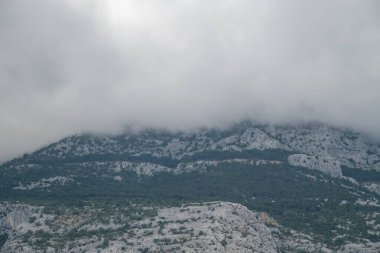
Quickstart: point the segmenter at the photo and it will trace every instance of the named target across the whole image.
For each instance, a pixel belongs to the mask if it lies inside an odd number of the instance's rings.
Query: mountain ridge
[[[109,237],[109,232],[100,229],[90,233],[84,228],[52,221],[59,220],[64,213],[89,212],[92,206],[99,205],[108,212],[95,211],[96,217],[102,215],[104,222],[111,222],[115,214],[110,205],[118,209],[128,206],[140,206],[141,210],[175,208],[196,202],[205,203],[216,201],[223,203],[234,203],[247,207],[251,212],[264,213],[272,223],[279,225],[278,232],[270,228],[271,242],[276,252],[293,252],[297,250],[309,252],[355,252],[360,249],[376,252],[380,247],[376,242],[380,237],[380,149],[379,145],[371,143],[359,133],[322,125],[311,124],[294,128],[287,126],[256,125],[250,122],[244,122],[229,129],[204,129],[194,133],[148,130],[111,136],[103,136],[87,134],[70,136],[36,151],[0,165],[0,203],[23,203],[32,206],[33,210],[53,210],[46,213],[54,214],[54,220],[39,219],[37,214],[29,213],[29,217],[37,217],[35,222],[41,223],[43,232],[36,229],[31,232],[15,228],[5,219],[2,224],[7,235],[16,234],[8,239],[3,252],[13,252],[14,247],[21,238],[29,238],[21,244],[35,249],[30,252],[38,252],[43,245],[57,245],[55,252],[59,252],[70,244],[78,244],[71,235],[77,235],[90,243],[84,248],[90,252],[96,246],[102,252],[124,248],[138,253],[139,248],[123,243],[122,238],[134,229],[114,227],[109,228],[113,236]],[[157,238],[153,252],[159,252],[160,247],[165,248],[161,243],[168,243],[180,251],[180,238],[169,232],[171,240],[155,231]],[[239,230],[240,236],[218,240],[217,250],[226,243],[232,245],[241,240],[244,230]],[[56,236],[67,238],[67,244],[59,246],[56,241]],[[138,245],[139,236],[129,235],[129,240]],[[44,235],[44,244],[35,245],[34,241]],[[203,244],[202,250],[213,251],[213,245]],[[96,227],[100,217],[88,222]],[[307,238],[309,246],[303,248],[301,241]],[[25,218],[22,223],[28,227],[32,223]],[[59,226],[69,230],[53,232]],[[195,226],[188,213],[189,226]],[[3,217],[8,217],[11,211],[4,211]],[[149,228],[145,237],[149,237],[152,232]],[[193,251],[197,248],[196,244],[190,244]],[[72,252],[80,252],[82,248],[78,247]],[[128,221],[120,217],[122,223]],[[194,219],[202,218],[195,215]]]

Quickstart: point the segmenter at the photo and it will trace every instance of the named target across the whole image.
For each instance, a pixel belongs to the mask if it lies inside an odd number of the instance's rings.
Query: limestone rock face
[[[331,158],[346,166],[367,169],[374,169],[380,171],[380,146],[371,142],[361,135],[348,129],[336,128],[320,124],[314,124],[294,126],[274,126],[256,125],[252,123],[238,124],[234,129],[222,130],[201,130],[190,133],[171,133],[156,131],[149,131],[138,133],[128,133],[118,136],[107,136],[77,135],[65,138],[54,144],[35,153],[35,157],[53,158],[78,157],[89,155],[114,154],[124,154],[136,156],[149,154],[158,157],[165,157],[173,159],[180,159],[204,151],[233,151],[256,150],[266,150],[277,149],[290,151],[311,156],[316,155]]]
[[[6,229],[15,230],[19,229],[20,225],[29,221],[29,219],[34,212],[35,212],[36,208],[33,207],[28,205],[22,205],[3,203],[0,207],[0,211],[3,215],[0,219],[0,226],[2,229]]]
[[[310,156],[303,154],[293,154],[288,157],[288,161],[290,165],[304,167],[320,171],[331,176],[336,177],[341,177],[342,175],[341,167],[339,162],[332,158],[327,156]]]
[[[364,187],[373,192],[378,194],[379,196],[380,194],[380,182],[366,182],[362,184]]]
[[[115,210],[104,212],[92,208],[93,201],[85,202],[83,210],[68,211],[54,210],[61,214],[43,214],[40,207],[17,204],[0,203],[0,235],[7,234],[9,238],[1,252],[118,252],[157,252],[274,252],[358,252],[363,248],[369,252],[378,252],[380,245],[374,243],[380,230],[379,202],[371,201],[380,195],[380,184],[378,179],[364,176],[380,172],[380,145],[371,142],[363,136],[350,130],[317,124],[293,126],[279,126],[257,125],[250,122],[238,124],[230,129],[201,129],[190,132],[170,132],[155,130],[146,130],[139,132],[128,132],[113,136],[91,135],[78,135],[70,136],[37,151],[1,165],[0,178],[3,191],[2,199],[8,199],[8,191],[15,198],[31,196],[29,203],[36,197],[52,196],[56,199],[73,196],[108,196],[126,197],[143,195],[146,188],[148,199],[161,198],[162,191],[179,201],[172,205],[156,203],[154,208],[158,214],[147,218],[141,215],[147,207],[129,209],[121,215]],[[328,248],[314,232],[324,235],[326,230],[334,232]],[[190,201],[236,201],[243,205],[226,202],[197,203],[177,206]],[[200,178],[196,190],[209,185],[204,192],[192,193],[193,183]],[[48,238],[48,243],[41,249],[36,246],[41,238]],[[319,224],[333,224],[327,230],[321,229]],[[167,187],[168,178],[173,180],[175,187]],[[178,194],[183,189],[195,195]],[[182,187],[183,182],[192,182],[188,188]],[[358,206],[366,206],[360,211],[352,212]],[[303,218],[303,226],[298,226],[298,218]],[[258,212],[264,210],[277,218]],[[161,184],[156,191],[157,182]]]
[[[100,210],[89,207],[84,209],[80,212],[65,211],[59,215],[54,215],[42,213],[40,208],[23,205],[11,205],[6,207],[9,212],[7,217],[0,218],[0,222],[7,221],[10,236],[0,252],[5,253],[40,253],[47,252],[51,253],[66,252],[79,253],[83,252],[104,253],[131,252],[135,253],[142,252],[156,253],[161,252],[247,252],[269,253],[284,252],[322,252],[327,253],[338,252],[342,253],[365,252],[378,252],[380,247],[378,243],[356,244],[350,243],[342,246],[338,251],[330,249],[322,243],[314,241],[311,236],[285,228],[266,213],[252,211],[239,204],[227,202],[209,202],[188,204],[175,207],[160,208],[154,216],[131,220],[125,216],[116,217],[117,211],[110,213],[106,217]],[[37,242],[42,235],[49,239],[49,244],[37,246],[32,242]],[[75,237],[66,237],[73,231],[79,234]],[[103,216],[102,221],[93,218],[99,215]],[[29,217],[37,217],[32,222]],[[127,225],[127,230],[122,229]],[[4,210],[3,204],[0,209]],[[149,207],[142,207],[143,210]]]
[[[74,238],[63,246],[62,252],[72,252],[76,253],[83,252],[140,252],[145,248],[149,248],[149,252],[170,252],[183,250],[187,252],[252,252],[273,253],[278,252],[279,239],[272,235],[273,230],[266,225],[264,221],[276,222],[266,215],[253,212],[241,205],[227,202],[210,202],[212,203],[182,205],[178,207],[163,208],[159,209],[156,216],[136,221],[129,225],[135,229],[120,233],[104,246],[104,238],[95,237]],[[38,238],[38,233],[52,233],[52,228],[35,224],[61,220],[61,226],[70,229],[89,231],[108,231],[113,229],[117,231],[128,220],[115,225],[112,221],[106,225],[100,225],[98,220],[86,220],[85,215],[82,217],[68,216],[64,219],[39,213],[37,209],[27,206],[10,206],[11,210],[7,215],[6,220],[13,234],[0,252],[44,252],[33,247],[28,244]],[[29,231],[34,231],[35,235],[26,241],[21,238]],[[32,223],[28,222],[31,215],[39,217]],[[51,245],[59,244],[61,240],[53,241]],[[49,248],[49,252],[58,252],[53,248]],[[54,233],[64,233],[60,230]],[[278,229],[273,229],[278,233]]]

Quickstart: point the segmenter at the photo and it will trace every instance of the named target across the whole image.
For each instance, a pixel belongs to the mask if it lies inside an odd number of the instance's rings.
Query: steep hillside
[[[347,130],[315,124],[294,127],[257,125],[246,121],[226,130],[205,129],[190,133],[149,130],[113,136],[77,135],[65,138],[40,150],[5,163],[0,168],[0,199],[3,203],[0,212],[0,245],[5,243],[2,252],[38,252],[48,247],[50,252],[91,252],[95,250],[110,252],[126,250],[134,252],[184,251],[249,252],[266,249],[262,252],[293,252],[297,250],[309,252],[355,252],[359,249],[376,252],[380,249],[380,208],[380,146],[370,142],[360,134]],[[131,206],[139,219],[126,214]],[[83,217],[93,217],[82,224],[75,222]],[[151,224],[144,228],[149,219]],[[65,237],[65,241],[56,239]],[[166,225],[162,228],[163,219]]]

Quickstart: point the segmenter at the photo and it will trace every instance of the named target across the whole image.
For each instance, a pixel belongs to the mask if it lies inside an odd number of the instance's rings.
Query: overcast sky
[[[125,125],[134,124],[139,126],[162,127],[173,129],[188,129],[201,126],[221,126],[247,118],[272,123],[319,121],[340,126],[347,126],[380,137],[380,1],[374,0],[149,0],[0,0],[0,161],[28,152],[64,136],[84,131],[107,132],[120,131]]]

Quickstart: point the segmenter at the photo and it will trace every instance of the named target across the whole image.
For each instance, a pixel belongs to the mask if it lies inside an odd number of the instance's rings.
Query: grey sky
[[[71,0],[1,0],[0,8],[0,161],[19,155],[66,135],[84,131],[107,132],[119,131],[128,124],[176,129],[187,129],[203,126],[220,126],[246,118],[273,123],[303,122],[312,120],[350,127],[380,137],[380,2],[376,0],[271,0]]]

